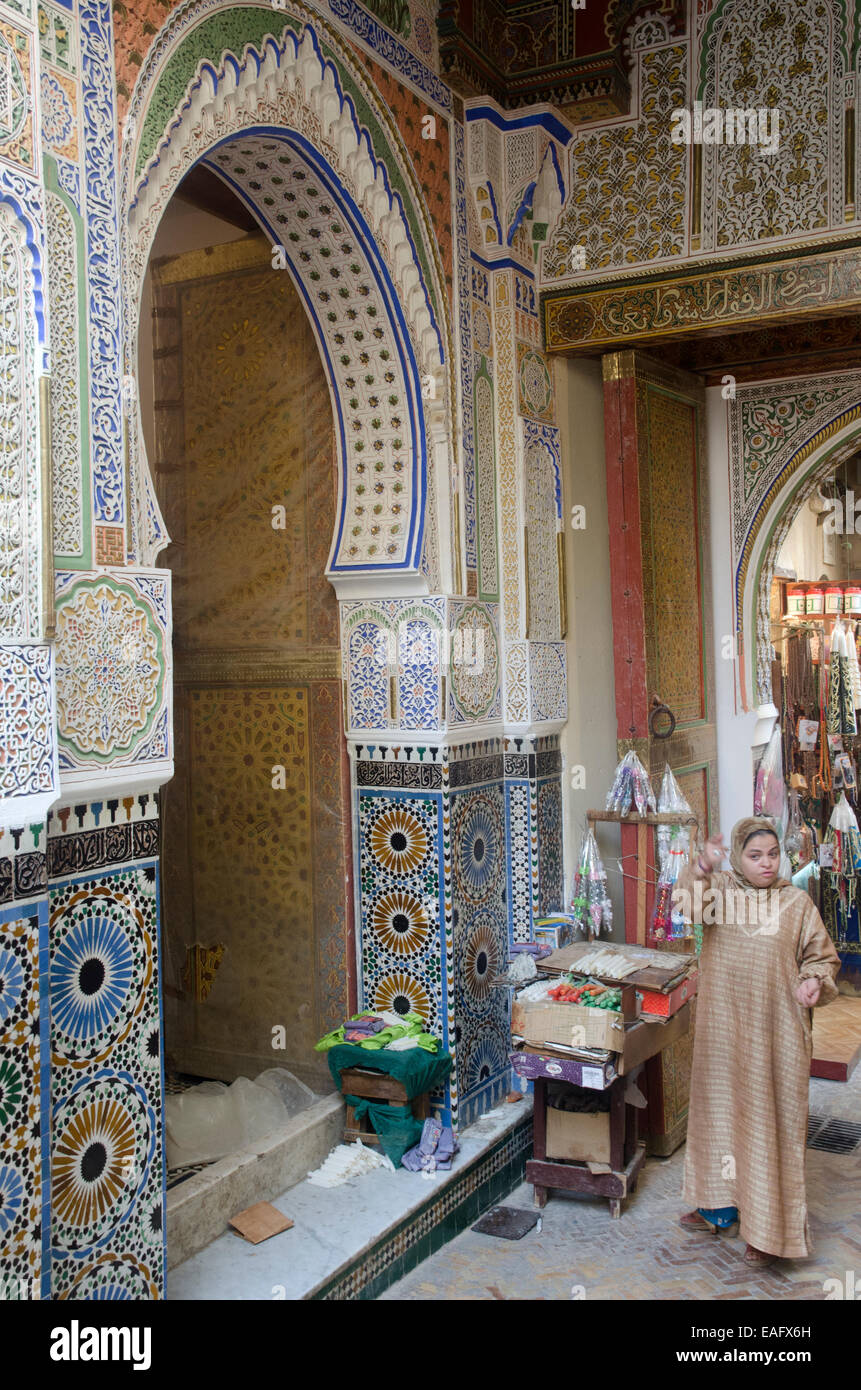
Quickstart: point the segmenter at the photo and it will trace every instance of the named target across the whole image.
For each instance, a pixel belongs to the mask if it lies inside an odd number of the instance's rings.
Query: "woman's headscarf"
[[[734,879],[741,888],[750,889],[755,887],[744,875],[741,859],[741,854],[747,840],[753,835],[759,833],[767,833],[772,836],[780,843],[775,826],[766,816],[750,816],[739,820],[732,829],[729,857]],[[768,888],[778,888],[789,886],[789,880],[777,875]]]

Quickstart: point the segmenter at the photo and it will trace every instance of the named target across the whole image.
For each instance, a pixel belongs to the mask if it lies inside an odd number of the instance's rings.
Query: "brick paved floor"
[[[466,1231],[381,1295],[384,1300],[571,1300],[573,1285],[582,1286],[587,1299],[753,1300],[825,1300],[825,1279],[845,1280],[847,1270],[861,1276],[861,1147],[846,1156],[807,1149],[807,1185],[814,1254],[807,1260],[783,1261],[763,1271],[752,1271],[743,1263],[744,1241],[688,1234],[676,1222],[685,1207],[680,1196],[684,1148],[668,1158],[648,1158],[636,1194],[624,1205],[620,1220],[611,1220],[606,1201],[554,1192],[543,1211],[541,1225],[516,1242]],[[847,1084],[813,1079],[810,1089],[810,1112],[861,1121],[861,1066]],[[505,1201],[508,1206],[532,1209],[532,1188],[524,1183]]]

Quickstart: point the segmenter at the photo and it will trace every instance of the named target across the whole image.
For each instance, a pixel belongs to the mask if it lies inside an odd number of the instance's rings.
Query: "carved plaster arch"
[[[233,187],[284,254],[283,260],[309,312],[330,386],[341,460],[338,522],[327,571],[339,589],[356,574],[398,577],[414,593],[428,587],[439,551],[433,495],[451,454],[446,402],[448,324],[444,339],[400,195],[393,187],[331,59],[324,56],[314,26],[306,23],[300,35],[285,27],[280,40],[267,36],[260,51],[247,43],[240,58],[225,52],[218,67],[203,60],[153,152],[135,178],[133,139],[124,152],[123,187],[127,361],[136,362],[137,322],[143,278],[160,216],[185,173],[202,159]],[[138,491],[136,557],[149,564],[167,541],[146,464],[138,407],[129,422]],[[299,190],[315,196],[314,210],[327,209],[328,226],[313,225],[307,196],[301,209],[289,195]],[[148,109],[144,101],[132,129],[140,131]],[[321,278],[345,277],[321,291]]]
[[[506,239],[509,246],[513,243],[515,235],[524,217],[529,213],[540,229],[540,236],[536,236],[536,240],[545,240],[549,230],[557,221],[565,201],[565,182],[555,144],[548,140],[542,153],[537,176],[529,181],[514,198],[515,208]]]
[[[746,560],[738,621],[743,698],[747,679],[747,690],[760,706],[772,703],[771,664],[773,656],[770,634],[769,601],[778,554],[798,510],[814,493],[824,478],[859,449],[861,438],[861,405],[861,401],[845,409],[832,421],[803,442],[787,461],[772,489],[770,505],[759,512],[745,543]]]

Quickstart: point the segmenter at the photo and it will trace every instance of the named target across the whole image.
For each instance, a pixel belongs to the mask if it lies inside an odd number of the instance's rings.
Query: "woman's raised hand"
[[[727,852],[723,840],[723,835],[710,836],[706,841],[701,856],[702,865],[708,865],[709,871],[713,871],[725,856]]]

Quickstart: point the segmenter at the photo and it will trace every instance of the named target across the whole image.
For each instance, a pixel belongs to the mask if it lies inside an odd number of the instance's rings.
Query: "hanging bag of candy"
[[[625,817],[630,813],[632,802],[638,815],[643,817],[650,811],[654,813],[656,809],[656,802],[647,771],[632,748],[622,759],[617,767],[613,782],[606,801],[606,810],[616,812]]]
[[[669,765],[666,763],[657,804],[658,813],[682,814],[692,816],[691,807],[684,797]],[[682,851],[686,853],[689,843],[689,831],[686,827],[669,824],[660,824],[657,831],[659,866],[663,869],[669,856],[671,840],[677,830]]]
[[[811,830],[805,823],[801,812],[800,793],[796,788],[788,791],[789,815],[788,825],[783,840],[783,847],[786,854],[790,856],[800,868],[808,864],[813,856],[813,842]]]
[[[575,923],[589,941],[603,932],[609,935],[612,928],[612,905],[607,893],[606,884],[607,877],[593,831],[587,830],[583,839],[572,891],[570,911]]]
[[[673,894],[678,877],[689,853],[689,834],[683,827],[674,825],[667,828],[671,831],[667,857],[659,877],[651,926],[650,944],[666,940],[682,938],[688,934],[688,925],[680,911],[673,903]]]

